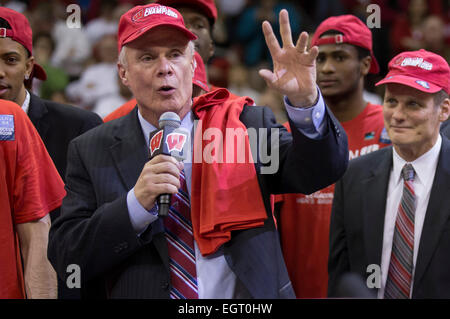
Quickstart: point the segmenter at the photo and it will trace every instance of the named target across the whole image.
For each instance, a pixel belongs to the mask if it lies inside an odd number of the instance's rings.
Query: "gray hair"
[[[127,47],[128,46],[124,45],[119,53],[118,58],[118,63],[127,69],[128,65],[126,57],[126,51]],[[191,58],[193,58],[195,51],[195,45],[193,41],[189,41],[187,51]]]

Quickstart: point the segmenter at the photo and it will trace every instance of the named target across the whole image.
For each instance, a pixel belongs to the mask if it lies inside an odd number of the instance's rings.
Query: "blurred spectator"
[[[117,6],[117,0],[102,0],[100,4],[100,16],[88,22],[84,31],[92,46],[98,41],[106,34],[115,34],[117,31],[118,23],[118,19],[114,16],[114,11]]]
[[[300,16],[295,7],[289,3],[285,2],[279,2],[275,0],[265,0],[246,8],[240,17],[234,38],[240,41],[244,48],[243,53],[243,61],[248,66],[253,66],[263,61],[270,61],[268,49],[266,47],[263,33],[261,31],[261,25],[264,20],[269,21],[272,25],[273,30],[279,30],[278,16],[282,8],[288,9],[293,39],[297,39],[301,30],[301,25]],[[279,43],[281,41],[278,34],[277,35]]]
[[[423,35],[421,27],[428,14],[429,8],[426,0],[410,0],[406,14],[401,14],[395,21],[392,28],[390,40],[392,49],[392,56],[402,51],[408,51],[420,49],[422,45]]]
[[[117,41],[115,35],[108,34],[103,36],[94,49],[95,55],[98,59],[98,63],[90,65],[82,74],[80,79],[69,84],[66,90],[66,94],[72,102],[77,104],[82,108],[91,110],[99,99],[105,96],[117,94],[119,90],[117,79]]]
[[[50,33],[38,33],[33,38],[33,51],[36,62],[43,67],[47,75],[47,80],[43,81],[36,79],[33,82],[33,92],[42,98],[63,103],[67,102],[64,95],[64,91],[69,82],[69,76],[60,68],[55,67],[50,64],[50,59],[54,49],[54,42]]]
[[[278,123],[282,124],[288,121],[286,109],[283,100],[283,96],[277,92],[269,88],[267,88],[262,94],[258,94],[258,100],[256,100],[256,105],[269,106],[273,112]]]
[[[113,94],[109,94],[98,99],[92,111],[98,114],[102,118],[106,117],[109,114],[128,101],[132,98],[132,94],[130,90],[123,84],[118,75],[116,75],[116,78],[119,90]]]
[[[34,33],[46,32],[51,33],[56,45],[51,60],[51,64],[62,69],[72,78],[78,78],[83,70],[85,61],[89,58],[91,51],[91,47],[89,41],[82,28],[68,28],[66,21],[67,16],[66,5],[56,1],[40,2],[32,11],[30,17],[32,28]]]
[[[260,93],[251,87],[249,74],[250,70],[241,64],[237,64],[230,68],[229,75],[229,84],[228,89],[234,94],[240,96],[247,96],[252,97],[256,101],[259,99]],[[265,104],[266,105],[275,105],[270,103]],[[262,105],[261,103],[256,105]]]
[[[446,59],[446,61],[450,61],[450,46],[446,43],[444,23],[442,19],[438,16],[433,15],[426,18],[422,25],[423,43],[422,48],[440,55]]]

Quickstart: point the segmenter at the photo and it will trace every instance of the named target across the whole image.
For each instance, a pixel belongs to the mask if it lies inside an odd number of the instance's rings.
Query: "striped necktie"
[[[415,173],[414,169],[411,164],[405,164],[402,170],[402,176],[404,180],[403,193],[397,214],[390,262],[384,297],[387,299],[409,299],[412,281],[413,265],[414,239],[414,217],[416,206],[416,199],[414,191],[413,184]]]
[[[165,234],[168,244],[169,259],[171,280],[170,298],[175,299],[198,299],[194,243],[190,213],[190,202],[183,170],[180,175],[180,180],[181,186],[177,194],[173,195],[170,209],[168,215],[164,220]]]

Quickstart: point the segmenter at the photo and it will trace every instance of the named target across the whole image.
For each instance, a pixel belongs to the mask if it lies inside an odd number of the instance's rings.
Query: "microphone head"
[[[159,119],[159,128],[161,128],[161,129],[166,126],[176,128],[180,127],[181,122],[180,118],[176,113],[172,112],[166,112],[162,114]]]

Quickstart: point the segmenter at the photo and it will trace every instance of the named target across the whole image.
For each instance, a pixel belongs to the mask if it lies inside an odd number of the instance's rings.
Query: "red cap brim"
[[[369,73],[374,74],[378,74],[380,70],[380,68],[378,63],[372,51],[371,54],[372,61],[371,62],[371,66],[369,70]]]
[[[34,77],[43,81],[44,81],[48,78],[47,77],[45,70],[39,65],[40,64],[34,63],[33,72],[32,70],[31,77],[29,78]]]
[[[407,76],[403,75],[388,75],[388,76],[374,85],[378,86],[384,84],[391,83],[395,83],[405,85],[427,93],[434,93],[439,92],[442,88],[434,84],[424,80],[417,78]]]

